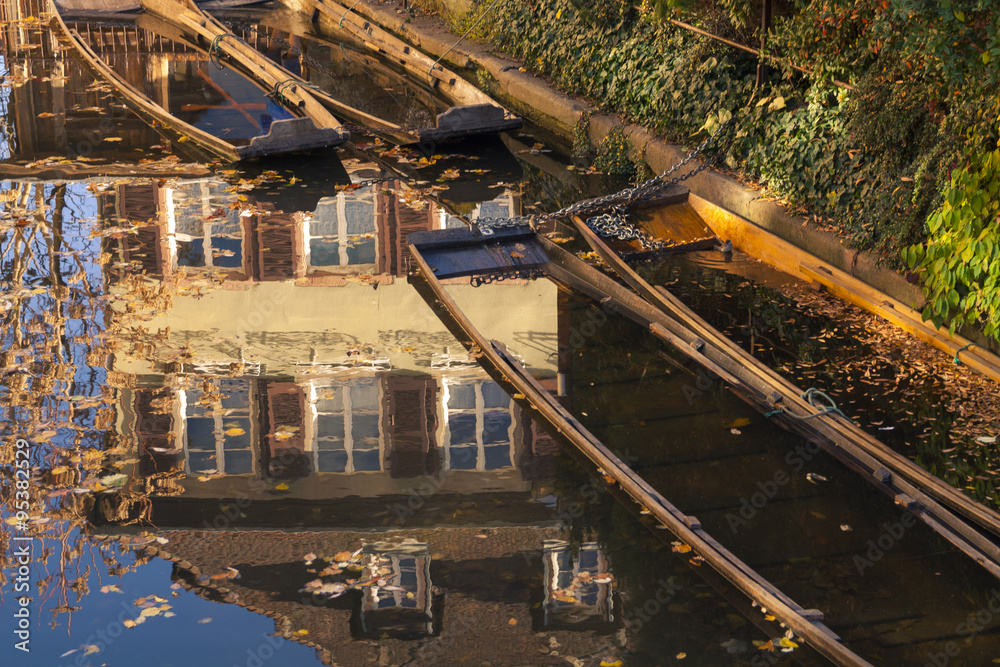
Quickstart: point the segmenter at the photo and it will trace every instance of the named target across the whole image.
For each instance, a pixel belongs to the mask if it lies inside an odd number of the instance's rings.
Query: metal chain
[[[512,271],[495,271],[476,275],[471,278],[471,285],[474,287],[479,287],[483,285],[508,280],[517,279],[532,280],[545,276],[544,272],[537,269],[523,269]]]
[[[540,215],[518,216],[505,219],[488,218],[475,221],[477,227],[482,235],[491,235],[496,228],[523,226],[527,225],[534,226],[539,223],[572,216],[581,216],[606,210],[618,206],[627,208],[641,201],[651,198],[663,189],[680,183],[708,168],[713,160],[705,160],[696,168],[684,174],[668,179],[668,177],[702,154],[706,149],[728,130],[740,113],[739,109],[727,119],[714,134],[710,135],[698,146],[667,171],[633,187],[627,188],[615,193],[592,199],[580,201],[554,212]]]
[[[605,238],[616,238],[624,241],[637,240],[643,250],[659,250],[669,245],[657,239],[653,239],[632,225],[627,221],[628,211],[623,207],[614,207],[611,213],[606,213],[587,219],[586,223],[595,233]]]

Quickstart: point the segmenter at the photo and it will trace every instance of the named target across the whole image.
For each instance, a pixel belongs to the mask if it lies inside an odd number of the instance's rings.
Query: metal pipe
[[[745,45],[732,41],[691,25],[675,19],[666,19],[671,23],[676,26],[681,28],[724,43],[730,46],[783,64],[788,66],[797,71],[810,75],[815,74],[812,70],[793,64],[784,58],[760,52],[758,49],[754,49]],[[832,83],[837,86],[853,91],[857,90],[856,87],[836,79],[831,79]]]

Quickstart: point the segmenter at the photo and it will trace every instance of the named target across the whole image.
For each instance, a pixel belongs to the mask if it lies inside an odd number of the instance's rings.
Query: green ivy
[[[944,203],[928,218],[929,237],[926,244],[911,245],[904,253],[907,264],[923,275],[928,302],[922,316],[938,325],[948,321],[952,334],[962,324],[981,325],[987,336],[1000,338],[1000,217],[1000,143],[993,149],[974,156],[970,163],[952,171],[950,180],[945,189]]]
[[[612,128],[598,147],[594,165],[598,170],[611,175],[625,176],[634,180],[639,176],[638,166],[631,156],[630,151],[630,143],[622,125]]]
[[[1000,113],[996,84],[1000,79],[1000,7],[992,0],[785,0],[778,2],[768,51],[812,72],[808,76],[790,68],[772,67],[763,91],[755,90],[758,57],[681,29],[649,12],[634,11],[631,1],[613,0],[597,5],[579,0],[502,0],[483,24],[495,45],[517,57],[568,93],[586,95],[607,110],[654,129],[669,139],[692,147],[717,125],[720,116],[741,112],[734,139],[712,147],[716,158],[747,181],[763,184],[768,194],[788,201],[797,211],[840,231],[855,248],[874,252],[895,269],[910,264],[910,247],[930,242],[929,254],[949,252],[934,230],[945,227],[937,220],[956,187],[947,175],[962,165],[983,182],[984,163],[964,138],[977,135],[980,148],[999,136],[992,122]],[[949,267],[948,261],[923,265],[920,273],[931,301],[927,315],[943,321],[958,313],[964,322],[989,322],[998,311],[990,297],[976,295],[978,278],[966,266],[944,276],[934,276],[934,267]],[[643,5],[690,12],[682,18],[714,32],[753,44],[759,0],[646,0]],[[986,242],[972,246],[972,262],[989,265]],[[833,79],[849,82],[854,90],[835,85]],[[954,224],[973,224],[964,213]],[[1000,330],[991,325],[989,334],[1000,338]]]

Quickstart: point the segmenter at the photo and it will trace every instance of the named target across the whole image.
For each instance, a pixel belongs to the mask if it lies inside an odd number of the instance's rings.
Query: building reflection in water
[[[206,597],[232,602],[302,629],[325,663],[360,664],[381,659],[397,664],[443,664],[456,654],[500,665],[536,654],[554,638],[571,655],[615,655],[614,632],[621,627],[608,560],[594,542],[570,549],[568,529],[551,507],[535,500],[550,493],[557,446],[467,354],[406,280],[406,233],[461,224],[434,206],[414,210],[392,195],[370,186],[319,200],[311,212],[264,212],[289,206],[265,201],[249,216],[228,207],[234,195],[217,182],[201,181],[176,186],[119,186],[103,195],[103,214],[153,220],[140,234],[106,240],[105,252],[180,288],[168,308],[147,321],[148,330],[162,332],[164,346],[117,354],[112,379],[119,397],[118,430],[139,477],[153,490],[153,518],[168,543],[176,581]],[[477,290],[465,279],[449,287],[471,316],[486,321],[498,339],[521,342],[515,351],[544,379],[555,377],[560,299],[550,281],[512,280]],[[318,576],[302,559],[308,554],[360,553],[364,570],[349,577],[365,582],[330,600],[302,594],[303,586]],[[479,205],[473,215],[508,215],[516,211],[517,198],[508,193]],[[221,583],[211,576],[231,566],[240,571],[241,579]],[[190,290],[207,276],[215,289]],[[518,309],[496,307],[516,301]]]

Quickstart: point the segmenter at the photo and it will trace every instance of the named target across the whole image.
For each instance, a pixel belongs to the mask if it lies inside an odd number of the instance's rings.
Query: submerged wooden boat
[[[663,287],[651,285],[641,274],[630,266],[622,249],[638,247],[643,242],[602,237],[600,220],[590,223],[577,216],[572,221],[593,250],[628,284],[671,321],[683,324],[683,329],[714,351],[725,373],[719,375],[737,385],[752,388],[757,395],[753,402],[788,428],[817,441],[830,443],[831,451],[887,485],[887,490],[906,504],[915,503],[933,514],[939,514],[945,530],[936,530],[976,560],[985,555],[983,565],[1000,578],[1000,548],[976,528],[984,530],[994,538],[1000,537],[1000,513],[974,501],[960,491],[868,434],[850,420],[807,399],[802,391],[717,331]],[[686,189],[678,188],[675,200],[659,209],[656,216],[633,216],[634,228],[645,241],[670,243],[671,239],[662,232],[666,223],[670,234],[685,234],[684,228],[711,229],[688,198]],[[707,209],[707,201],[697,203],[702,212],[721,214]],[[830,271],[828,277],[846,280]],[[975,527],[968,525],[957,514],[973,523]],[[937,520],[927,517],[929,523]]]
[[[409,241],[414,261],[435,295],[484,361],[510,382],[551,426],[569,439],[597,465],[609,473],[633,497],[727,577],[751,596],[762,593],[741,578],[747,576],[745,564],[735,563],[706,536],[697,534],[698,522],[678,511],[597,441],[497,343],[484,338],[449,295],[441,281],[452,277],[489,275],[491,279],[541,273],[574,288],[640,324],[718,378],[746,402],[778,419],[783,427],[812,439],[992,574],[1000,579],[999,515],[956,490],[870,436],[847,419],[804,397],[802,392],[736,346],[664,290],[650,286],[582,221],[577,222],[597,252],[641,293],[641,297],[527,227],[503,228],[484,235],[476,230],[445,230],[411,234]],[[791,605],[772,607],[780,619],[805,637],[803,622],[809,615]],[[838,648],[814,644],[823,654],[839,663]],[[687,202],[669,206],[688,207]],[[692,531],[699,540],[691,543]]]
[[[450,100],[454,106],[436,116],[437,127],[407,128],[365,112],[339,100],[266,57],[199,8],[192,0],[142,0],[142,5],[155,19],[143,16],[136,21],[141,26],[199,50],[216,60],[224,62],[278,96],[301,92],[321,105],[327,113],[351,121],[365,131],[401,144],[450,141],[476,135],[500,132],[520,128],[521,121],[466,81],[432,63],[428,58],[391,35],[375,36],[377,29],[344,8],[347,15],[337,26],[344,36],[357,41],[383,56],[401,55],[400,63],[409,77],[433,84],[433,91]],[[289,29],[321,42],[330,41],[314,30],[314,25],[297,13],[291,16],[298,18]],[[308,103],[301,108],[310,117],[321,116],[315,106]],[[433,75],[417,76],[426,59],[427,72],[434,70]]]
[[[357,3],[347,7],[331,0],[282,0],[283,5],[307,20],[292,28],[296,33],[317,41],[336,44],[344,39],[363,45],[404,70],[411,79],[428,87],[451,102],[453,107],[436,116],[436,127],[420,128],[397,128],[397,132],[410,136],[409,143],[422,142],[440,142],[514,130],[521,127],[523,121],[457,74],[366,18],[355,10]]]
[[[349,135],[331,115],[328,120],[298,113],[297,117],[272,121],[267,134],[255,137],[246,145],[237,145],[183,121],[130,84],[102,59],[77,32],[67,26],[54,3],[49,3],[53,16],[52,25],[55,32],[72,46],[82,62],[97,78],[110,84],[116,94],[129,109],[160,131],[173,138],[192,142],[203,153],[232,161],[336,146],[345,142]],[[296,91],[288,91],[289,107],[296,111],[308,103],[308,98]]]
[[[820,653],[838,665],[865,665],[869,664],[844,646],[837,635],[823,623],[823,614],[817,610],[804,609],[754,571],[704,531],[696,518],[686,515],[654,489],[595,437],[552,396],[499,342],[487,340],[461,310],[441,281],[451,277],[488,275],[492,277],[538,271],[592,294],[600,293],[606,304],[612,301],[615,309],[641,322],[655,316],[654,309],[634,294],[525,226],[498,230],[486,237],[469,228],[412,233],[407,239],[416,265],[445,313],[441,313],[469,339],[467,345],[486,365],[519,392],[541,418],[568,440],[637,502],[745,595],[766,608]]]

